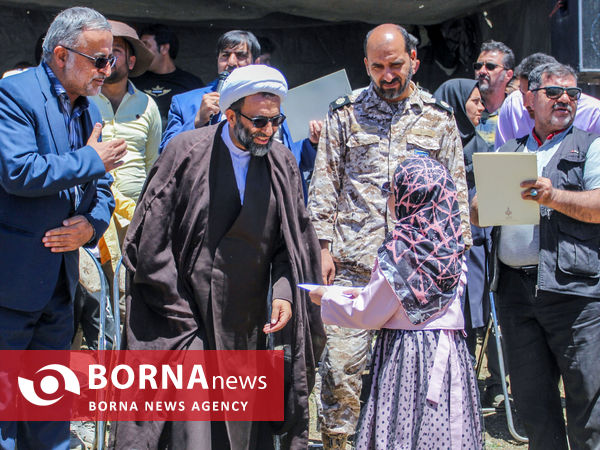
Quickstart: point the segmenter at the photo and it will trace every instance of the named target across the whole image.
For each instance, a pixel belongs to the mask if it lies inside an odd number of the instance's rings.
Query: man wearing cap
[[[284,119],[279,107],[287,91],[287,83],[279,70],[261,65],[250,65],[235,70],[224,83],[220,97],[220,109],[227,118],[222,123],[182,133],[173,138],[150,174],[126,237],[123,252],[130,279],[127,301],[126,341],[128,349],[163,349],[258,350],[266,348],[266,333],[273,333],[275,345],[290,349],[292,377],[287,389],[284,422],[277,428],[266,422],[173,422],[166,427],[146,422],[119,422],[116,433],[116,448],[156,448],[159,439],[171,448],[199,448],[203,449],[230,448],[273,449],[272,434],[287,431],[283,448],[306,448],[308,443],[308,410],[307,397],[313,386],[315,366],[324,344],[324,333],[320,317],[297,287],[297,283],[315,283],[320,279],[319,244],[304,207],[300,174],[293,156],[283,145],[273,141],[273,135]],[[272,313],[267,315],[268,287],[272,287]]]
[[[127,143],[128,152],[123,165],[111,172],[115,180],[112,187],[128,198],[137,201],[146,177],[158,155],[158,148],[161,137],[161,121],[157,105],[151,97],[135,87],[129,78],[141,75],[146,71],[153,59],[152,54],[138,38],[134,29],[122,22],[110,21],[114,38],[112,51],[116,59],[111,75],[107,77],[99,95],[91,98],[100,110],[104,122],[103,133],[104,138],[111,138],[117,136],[124,138]]]

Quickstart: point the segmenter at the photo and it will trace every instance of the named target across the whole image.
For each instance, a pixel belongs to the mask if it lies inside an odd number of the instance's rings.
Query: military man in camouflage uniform
[[[342,98],[333,102],[320,138],[314,174],[310,189],[308,205],[312,221],[321,243],[322,253],[323,280],[325,284],[363,286],[367,284],[378,248],[383,241],[387,222],[392,225],[380,187],[391,179],[398,164],[411,154],[429,155],[444,164],[450,171],[457,186],[465,244],[471,244],[466,180],[461,143],[450,106],[438,102],[429,94],[417,88],[410,78],[416,66],[416,52],[407,32],[400,26],[387,24],[378,26],[369,32],[365,40],[365,65],[371,80],[370,86],[360,94]],[[360,408],[361,375],[366,365],[372,336],[370,331],[326,326],[328,341],[321,368],[322,383],[320,419],[324,448],[345,448],[347,437],[354,433]]]

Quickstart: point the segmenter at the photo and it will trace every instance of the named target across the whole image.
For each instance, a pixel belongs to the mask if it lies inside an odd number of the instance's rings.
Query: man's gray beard
[[[568,119],[563,118],[561,119],[556,119],[551,115],[550,123],[559,127],[563,128],[567,128],[572,125],[574,118],[573,109],[570,104],[561,103],[557,103],[553,105],[552,110],[553,111],[559,107],[562,107],[567,109],[570,115]]]
[[[254,156],[261,157],[265,156],[269,151],[272,144],[273,137],[274,135],[271,136],[267,144],[262,145],[254,143],[253,137],[249,131],[245,128],[241,122],[241,118],[238,114],[238,120],[237,120],[233,130],[236,138],[246,149],[250,154]]]
[[[478,86],[481,94],[487,94],[490,90],[491,89],[490,80],[483,80],[486,84],[481,84],[482,80],[476,80],[478,81]]]

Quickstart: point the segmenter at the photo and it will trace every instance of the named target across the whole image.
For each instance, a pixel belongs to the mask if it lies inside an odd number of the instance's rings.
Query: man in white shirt
[[[115,65],[111,74],[105,81],[100,94],[91,98],[99,108],[104,122],[103,137],[119,136],[126,140],[128,153],[123,165],[112,171],[115,181],[112,187],[130,199],[137,201],[147,175],[157,157],[161,136],[161,121],[158,108],[152,97],[137,89],[129,79],[146,71],[152,61],[153,55],[138,38],[134,29],[122,22],[110,21],[114,38],[112,51],[116,58]]]

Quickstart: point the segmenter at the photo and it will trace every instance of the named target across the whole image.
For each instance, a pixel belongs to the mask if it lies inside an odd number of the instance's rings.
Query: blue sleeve
[[[94,248],[108,227],[111,217],[115,207],[115,201],[110,187],[114,178],[108,173],[97,181],[95,199],[90,207],[88,212],[83,214],[90,223],[94,229],[95,233],[93,240],[87,243],[86,247]]]
[[[307,137],[301,143],[301,157],[300,161],[299,168],[301,172],[312,172],[314,168],[317,150],[313,145]]]
[[[163,134],[162,140],[159,149],[159,155],[164,149],[170,140],[176,135],[182,131],[184,123],[184,119],[179,104],[178,96],[174,96],[172,99],[168,114],[168,119],[167,126]]]
[[[314,164],[316,156],[316,150],[311,144],[308,138],[301,141],[293,142],[290,145],[290,149],[298,165],[302,184],[305,206],[308,198],[308,191],[307,178],[305,175],[306,172],[312,172],[314,168]]]
[[[300,172],[311,171],[313,170],[316,156],[316,150],[312,145],[309,139],[307,138],[303,140],[294,142],[292,141],[292,137],[286,120],[282,125],[282,132],[283,142],[291,151],[296,159]]]
[[[0,184],[5,191],[13,195],[24,197],[37,197],[55,194],[77,185],[81,185],[103,176],[105,172],[104,164],[94,149],[87,145],[77,150],[60,153],[54,152],[54,143],[49,129],[40,126],[39,122],[46,118],[24,109],[19,101],[15,99],[5,83],[0,90]],[[40,148],[40,145],[47,145],[47,148]]]

